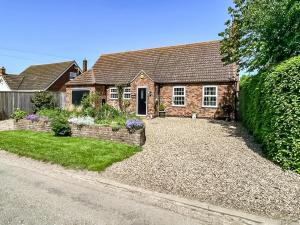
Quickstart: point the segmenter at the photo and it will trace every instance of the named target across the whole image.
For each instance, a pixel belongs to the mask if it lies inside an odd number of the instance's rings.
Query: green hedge
[[[282,63],[271,71],[260,74],[254,76],[242,77],[241,81],[240,102],[240,117],[243,123],[253,134],[257,141],[262,144],[265,155],[272,160],[278,163],[285,169],[290,169],[300,173],[300,56],[296,56]]]

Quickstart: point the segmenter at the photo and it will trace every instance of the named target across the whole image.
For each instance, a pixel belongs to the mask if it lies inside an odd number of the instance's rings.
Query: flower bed
[[[133,131],[122,127],[116,130],[109,126],[91,125],[76,124],[70,123],[72,136],[81,137],[91,137],[104,140],[109,140],[114,141],[121,142],[134,145],[141,146],[144,144],[146,139],[145,134],[145,130],[144,128]],[[28,130],[37,131],[52,132],[51,124],[48,120],[40,119],[38,121],[34,120],[26,119],[22,119],[14,122],[15,129],[20,130]]]

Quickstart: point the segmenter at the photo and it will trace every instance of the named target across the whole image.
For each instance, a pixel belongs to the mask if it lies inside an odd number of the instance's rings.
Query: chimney
[[[87,71],[87,63],[88,63],[86,58],[84,58],[83,63],[83,73]]]
[[[5,75],[6,74],[6,70],[5,67],[2,66],[0,69],[0,75]]]

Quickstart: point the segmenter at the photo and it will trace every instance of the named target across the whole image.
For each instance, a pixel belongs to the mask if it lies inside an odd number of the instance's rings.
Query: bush
[[[53,109],[56,107],[56,103],[53,95],[49,92],[45,92],[47,91],[43,92],[39,92],[35,93],[34,97],[31,100],[31,101],[33,104],[33,108],[34,112],[36,112],[42,109]]]
[[[18,108],[12,113],[13,114],[9,117],[15,120],[16,121],[17,121],[24,118],[27,114],[26,112],[21,110]]]
[[[272,70],[255,76],[243,78],[241,82],[240,105],[240,114],[243,124],[253,133],[255,138],[262,144],[263,150],[266,156],[279,164],[285,169],[290,169],[300,173],[300,55],[282,63]]]
[[[50,120],[55,117],[59,115],[61,115],[65,117],[65,118],[69,118],[69,117],[71,114],[71,112],[68,112],[68,111],[57,108],[53,109],[43,109],[38,111],[37,114],[42,117],[46,117],[50,119]]]
[[[71,128],[67,119],[67,118],[62,115],[59,115],[52,118],[51,122],[51,126],[53,131],[56,137],[57,136],[70,136],[71,134]]]
[[[71,123],[82,126],[83,125],[94,125],[94,123],[95,125],[94,118],[87,116],[85,117],[73,117],[68,120]]]
[[[101,97],[99,93],[91,93],[85,96],[84,97],[81,102],[82,109],[83,115],[93,117],[95,117],[96,113],[99,108],[100,104],[99,105],[100,97]]]

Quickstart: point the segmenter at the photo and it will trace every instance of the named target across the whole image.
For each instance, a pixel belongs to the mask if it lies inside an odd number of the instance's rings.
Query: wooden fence
[[[36,92],[17,92],[11,91],[13,92],[0,92],[0,120],[8,119],[15,109],[18,108],[29,113],[33,113],[33,106],[31,102],[31,98],[35,95]],[[53,95],[59,107],[64,108],[65,104],[65,93],[61,92],[52,92]]]

